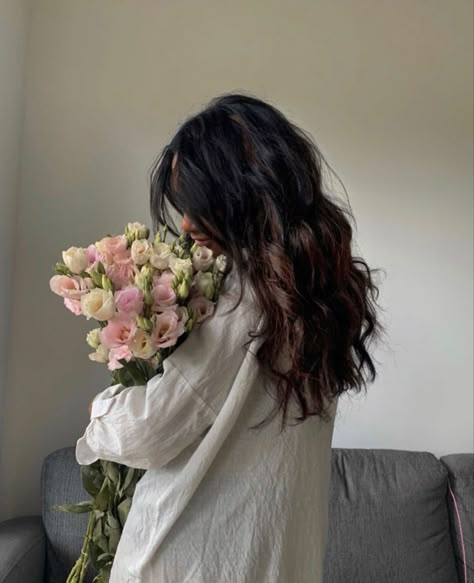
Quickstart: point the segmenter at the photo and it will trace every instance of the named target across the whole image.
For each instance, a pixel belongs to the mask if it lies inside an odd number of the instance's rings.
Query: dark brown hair
[[[151,180],[151,211],[156,225],[166,224],[173,230],[167,202],[182,214],[187,214],[200,230],[218,243],[235,264],[243,285],[248,282],[252,287],[264,317],[261,346],[256,356],[272,379],[275,407],[266,422],[282,411],[282,427],[289,421],[288,409],[291,402],[296,403],[299,413],[293,421],[300,422],[313,414],[327,419],[326,401],[351,389],[358,392],[376,378],[376,369],[369,351],[369,344],[383,333],[377,312],[378,289],[374,281],[374,272],[363,259],[352,255],[352,212],[325,191],[322,174],[324,158],[311,137],[268,103],[248,95],[230,94],[215,98],[206,109],[185,122],[162,153],[153,170]],[[177,181],[172,171],[172,158],[178,152]],[[289,365],[282,370],[280,359],[283,347]]]

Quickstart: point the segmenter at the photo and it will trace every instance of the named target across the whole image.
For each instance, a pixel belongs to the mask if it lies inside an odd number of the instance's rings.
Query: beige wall
[[[2,453],[5,443],[2,437],[5,415],[6,386],[13,290],[14,247],[15,243],[16,207],[20,183],[21,148],[24,90],[24,64],[26,48],[26,36],[29,12],[29,2],[25,0],[0,0],[0,472],[3,472]],[[4,491],[0,489],[0,509],[2,505]]]
[[[43,457],[55,448],[74,444],[88,423],[87,404],[107,384],[107,374],[87,360],[86,324],[65,311],[48,289],[48,278],[60,250],[71,244],[83,245],[107,232],[119,231],[128,220],[147,220],[147,178],[152,161],[181,120],[218,92],[243,89],[272,100],[312,133],[346,185],[359,226],[358,244],[371,264],[387,268],[382,297],[389,329],[390,348],[378,351],[382,375],[367,397],[342,401],[334,437],[335,447],[368,447],[430,450],[438,454],[472,450],[472,6],[470,0],[329,1],[229,1],[35,0],[32,18],[27,83],[15,302],[2,475],[6,514],[37,512],[39,470]]]

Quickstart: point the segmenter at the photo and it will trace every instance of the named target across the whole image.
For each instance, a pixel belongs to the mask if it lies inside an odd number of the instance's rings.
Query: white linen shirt
[[[255,340],[246,348],[250,331],[256,328],[258,320],[254,299],[248,288],[237,310],[229,312],[239,295],[238,279],[232,271],[228,276],[214,315],[194,330],[181,346],[164,362],[164,372],[150,380],[146,385],[126,388],[120,385],[110,386],[94,398],[90,423],[76,445],[76,458],[79,464],[88,465],[100,458],[147,470],[137,485],[131,509],[118,546],[109,583],[322,583],[328,524],[328,499],[332,434],[338,399],[331,403],[331,420],[328,424],[316,416],[280,432],[280,416],[258,430],[250,429],[271,411],[275,401],[264,389],[264,376],[254,355],[258,345]]]

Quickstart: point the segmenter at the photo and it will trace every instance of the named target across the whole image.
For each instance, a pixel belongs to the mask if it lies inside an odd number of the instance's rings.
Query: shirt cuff
[[[76,444],[75,453],[76,461],[81,465],[89,465],[93,463],[99,459],[99,458],[89,445],[87,438],[88,436],[88,427],[83,436],[77,440]]]
[[[122,384],[117,384],[108,387],[94,397],[91,408],[90,421],[83,436],[77,440],[76,445],[75,454],[77,462],[81,465],[89,465],[101,458],[95,453],[90,444],[92,440],[91,436],[93,420],[108,413],[114,403],[116,395],[121,392],[124,388]]]

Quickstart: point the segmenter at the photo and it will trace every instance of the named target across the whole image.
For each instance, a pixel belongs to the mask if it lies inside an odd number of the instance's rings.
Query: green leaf
[[[67,266],[63,263],[58,262],[57,264],[56,262],[55,268],[54,268],[57,274],[61,275],[65,275],[70,277],[73,275],[72,273]]]
[[[108,540],[106,536],[104,535],[103,535],[94,540],[94,542],[98,548],[104,552],[108,552],[109,550]]]
[[[126,496],[132,498],[137,484],[144,474],[146,470],[138,470],[136,469],[133,479],[130,484],[124,492]]]
[[[93,541],[92,540],[89,546],[89,555],[91,562],[92,565],[96,571],[99,571],[101,567],[98,558],[102,552],[102,549]],[[95,578],[94,581],[96,580]]]
[[[109,551],[114,553],[116,551],[121,535],[121,526],[119,521],[110,513],[107,516],[106,523],[104,527],[104,533],[108,539]]]
[[[104,533],[103,532],[102,522],[101,520],[97,520],[96,524],[95,524],[92,536],[92,541],[98,540],[102,537]]]
[[[81,466],[81,477],[83,486],[86,491],[93,497],[97,496],[103,483],[104,477],[102,473],[92,466]]]
[[[122,527],[123,528],[128,517],[129,512],[132,504],[132,498],[128,497],[127,497],[118,505],[117,510],[117,511]]]
[[[94,506],[97,510],[104,511],[108,508],[109,503],[111,496],[110,491],[108,485],[108,480],[104,480],[104,482],[99,493],[96,497],[94,501]]]
[[[107,525],[110,530],[121,530],[121,526],[119,521],[113,516],[110,512],[107,516]]]
[[[100,561],[112,559],[113,561],[114,555],[113,553],[102,553],[102,554],[98,556],[98,560]]]
[[[93,282],[96,287],[102,288],[102,275],[94,271],[91,271],[90,276]]]
[[[130,466],[127,470],[123,484],[121,489],[122,493],[127,489],[132,482],[135,476],[135,468],[130,468]]]
[[[93,510],[93,505],[92,501],[87,501],[74,504],[70,504],[56,505],[52,507],[55,510],[64,512],[79,513],[87,513]]]
[[[125,367],[120,369],[116,369],[114,372],[114,379],[116,380],[116,384],[121,384],[125,387],[133,386],[134,382],[133,378]],[[119,359],[122,365],[125,361],[121,362]]]
[[[113,484],[118,484],[118,483],[120,479],[120,472],[117,464],[113,462],[108,462],[106,468],[106,475],[109,479],[112,485]]]
[[[98,555],[104,552],[109,552],[108,539],[105,532],[106,521],[105,516],[98,520],[94,528],[91,538],[91,543],[95,548],[94,553],[91,553],[96,557],[96,561],[98,561]]]

